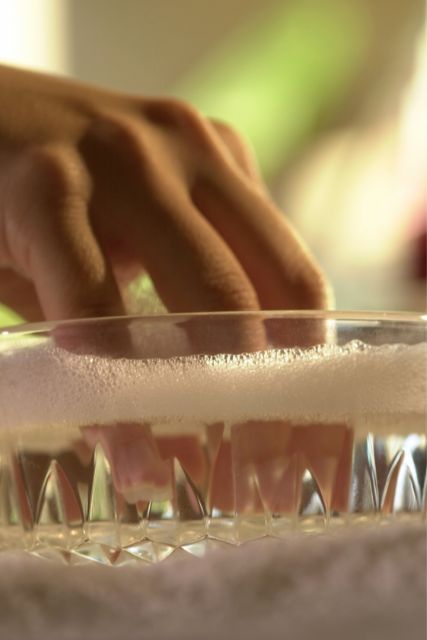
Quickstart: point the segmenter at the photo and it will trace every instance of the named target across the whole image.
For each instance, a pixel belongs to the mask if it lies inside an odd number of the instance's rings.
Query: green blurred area
[[[0,304],[0,328],[15,325],[24,322],[24,319],[16,313],[4,305]]]
[[[329,117],[340,98],[351,86],[363,60],[369,40],[371,24],[364,4],[337,0],[300,0],[296,2],[280,2],[271,11],[266,11],[247,22],[204,61],[177,88],[177,93],[194,104],[207,115],[229,122],[251,141],[265,178],[274,176],[290,156],[301,148],[325,118]]]

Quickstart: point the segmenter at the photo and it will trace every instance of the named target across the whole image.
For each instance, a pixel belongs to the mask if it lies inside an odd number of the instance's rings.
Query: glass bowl
[[[166,559],[179,548],[199,556],[221,545],[238,544],[264,536],[285,537],[298,533],[325,532],[364,523],[419,522],[426,514],[427,317],[413,314],[383,314],[316,312],[256,312],[124,317],[26,325],[0,330],[0,549],[21,549],[74,564],[92,560],[116,566],[136,561],[151,563]]]

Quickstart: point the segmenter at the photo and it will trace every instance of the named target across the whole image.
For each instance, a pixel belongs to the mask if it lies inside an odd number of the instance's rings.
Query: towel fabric
[[[182,551],[159,565],[145,566],[104,567],[96,565],[71,567],[13,552],[0,552],[0,638],[6,640],[102,640],[197,640],[239,639],[286,640],[426,640],[426,530],[423,523],[372,527],[360,526],[343,532],[312,537],[296,535],[284,540],[264,539],[243,545],[213,552],[201,560]]]

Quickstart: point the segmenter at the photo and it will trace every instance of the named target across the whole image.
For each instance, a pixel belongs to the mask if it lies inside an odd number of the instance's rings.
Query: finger
[[[110,267],[106,261],[87,221],[84,203],[74,202],[59,217],[56,211],[44,216],[42,221],[34,235],[34,241],[31,247],[30,269],[40,303],[46,318],[51,320],[112,315],[123,313],[123,305],[119,291]]]
[[[92,231],[88,216],[88,204],[90,196],[90,182],[85,169],[72,151],[57,147],[35,148],[17,162],[12,173],[13,189],[8,203],[7,238],[10,256],[9,260],[15,269],[33,282],[41,308],[46,319],[51,320],[77,318],[85,316],[108,315],[121,312],[123,308],[118,288],[111,270]]]
[[[266,327],[270,344],[279,347],[303,347],[325,341],[326,333],[323,319],[317,319],[311,318],[307,320],[288,318],[287,323],[283,317],[279,319],[270,318]],[[242,174],[247,177],[255,188],[259,187],[262,194],[268,198],[267,188],[263,180],[254,154],[249,144],[230,126],[222,122],[212,120],[211,125],[220,139],[226,152],[235,166],[242,170]],[[327,290],[327,302],[325,306],[332,306],[332,297]]]
[[[286,422],[266,422],[250,421],[250,422],[233,425],[231,432],[231,438],[233,457],[233,470],[236,510],[240,512],[248,511],[256,512],[262,510],[264,505],[269,508],[271,512],[278,512],[278,508],[272,504],[272,496],[280,495],[284,493],[282,485],[278,491],[277,485],[289,464],[287,449],[291,428]]]
[[[252,185],[261,185],[265,191],[265,187],[255,155],[247,140],[246,140],[231,127],[226,123],[212,119],[211,123],[215,131],[237,166],[243,171],[244,175],[250,179]],[[301,240],[296,238],[300,245]]]
[[[199,180],[192,193],[194,203],[225,240],[245,270],[256,291],[262,308],[267,309],[299,309],[322,308],[328,306],[328,287],[324,277],[307,248],[272,202],[239,173],[223,167],[215,172],[210,177]]]
[[[220,441],[216,448],[211,464],[208,493],[208,503],[209,513],[214,513],[215,510],[228,514],[233,514],[236,512],[235,503],[235,497],[233,471],[233,463],[231,443],[231,439],[223,437],[224,427],[221,423],[207,426],[209,430],[219,432],[220,436]]]
[[[187,196],[175,196],[173,203],[161,202],[152,203],[146,210],[146,215],[136,220],[131,233],[136,243],[134,250],[140,252],[141,262],[147,269],[162,300],[168,309],[173,312],[250,311],[259,310],[259,302],[254,289],[242,267],[232,252],[217,233],[193,206]],[[248,316],[211,318],[209,322],[203,317],[198,316],[182,320],[182,326],[189,338],[195,352],[211,353],[251,351],[260,349],[264,343],[264,331],[259,318]]]
[[[44,316],[34,286],[32,282],[21,276],[11,269],[0,269],[0,302],[14,311],[27,321],[32,322],[38,322],[44,319]]]
[[[182,435],[158,435],[155,440],[162,459],[169,460],[177,459],[194,484],[201,490],[204,488],[207,474],[207,462],[203,451],[203,447],[201,442],[197,435],[187,434]]]
[[[115,316],[124,315],[124,306],[113,273],[94,236],[88,222],[77,208],[81,205],[73,203],[69,210],[57,218],[52,215],[45,217],[34,235],[34,245],[31,252],[31,265],[30,269],[41,306],[47,320],[56,320]],[[56,343],[66,350],[78,353],[93,353],[123,356],[131,352],[132,346],[126,327],[113,324],[104,321],[102,325],[90,323],[64,323],[54,327],[52,333]]]
[[[200,214],[184,194],[175,193],[173,203],[160,196],[144,203],[145,207],[144,215],[138,216],[132,223],[132,236],[134,240],[134,251],[138,252],[151,277],[160,296],[170,311],[177,312],[238,310],[252,310],[258,308],[258,301],[255,292],[244,271],[231,251],[207,221]]]
[[[303,467],[301,463],[301,452],[291,451],[289,445],[292,440],[293,427],[287,421],[249,421],[244,423],[234,424],[231,429],[231,439],[222,438],[219,449],[212,464],[209,493],[211,509],[215,508],[225,512],[253,515],[267,510],[271,513],[287,515],[295,513],[299,503]]]
[[[309,467],[315,477],[320,489],[325,506],[328,511],[332,508],[338,511],[345,512],[348,508],[348,501],[351,472],[353,433],[346,423],[317,424],[311,423],[294,432],[296,436],[292,446],[303,452],[308,462]]]
[[[123,315],[125,310],[113,272],[96,239],[89,224],[86,199],[76,194],[59,199],[50,197],[35,203],[31,227],[26,238],[27,246],[23,249],[27,260],[23,266],[33,281],[41,309],[46,320],[59,320]],[[101,325],[89,323],[66,323],[53,327],[52,334],[56,343],[66,350],[81,353],[106,353],[120,357],[130,352],[131,344],[127,331],[105,322]]]
[[[348,513],[349,507],[351,489],[352,471],[354,444],[354,430],[349,426],[346,430],[344,441],[337,471],[335,483],[331,500],[331,509],[338,513]]]
[[[144,101],[144,117],[153,122],[168,134],[166,149],[162,140],[160,148],[157,128],[152,143],[159,153],[153,154],[144,131],[132,121],[121,119],[117,126],[128,157],[132,155],[133,161],[129,170],[134,183],[138,187],[134,191],[139,201],[128,235],[134,237],[134,249],[149,273],[163,301],[171,312],[247,310],[259,309],[259,303],[253,287],[239,262],[217,232],[194,206],[187,192],[187,181],[193,179],[193,170],[185,172],[185,180],[179,166],[169,161],[178,160],[181,165],[189,164],[196,169],[202,161],[200,157],[200,146],[208,153],[212,146],[211,131],[206,131],[208,123],[185,106],[172,101]],[[173,148],[176,141],[180,150],[177,156]],[[191,161],[186,155],[191,150]],[[187,152],[181,156],[182,148]]]
[[[219,120],[211,119],[210,122],[215,132],[219,137],[225,148],[234,162],[243,172],[250,179],[264,189],[265,187],[255,155],[248,141],[246,140],[231,127],[227,124]]]
[[[94,447],[99,441],[104,449],[111,466],[113,481],[116,490],[121,493],[128,502],[135,503],[141,500],[164,500],[171,497],[171,486],[170,465],[161,458],[149,424],[120,423],[112,425],[84,427],[82,431],[83,436],[88,443]]]

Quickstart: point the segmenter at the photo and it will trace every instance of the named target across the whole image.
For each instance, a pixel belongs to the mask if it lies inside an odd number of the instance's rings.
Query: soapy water
[[[0,546],[26,548],[42,554],[53,548],[68,560],[99,555],[103,558],[136,557],[154,562],[178,547],[206,549],[206,541],[239,542],[264,535],[285,535],[294,530],[320,531],[339,523],[422,517],[426,502],[426,427],[427,344],[372,347],[354,341],[343,347],[327,346],[304,350],[273,350],[251,354],[183,357],[166,360],[125,360],[72,354],[55,346],[36,345],[30,349],[3,351],[0,358]]]
[[[116,359],[74,354],[53,345],[36,346],[30,349],[3,351],[0,357],[0,398],[1,414],[0,429],[9,430],[74,428],[78,426],[111,424],[115,422],[173,422],[188,430],[191,423],[232,422],[256,419],[261,420],[292,419],[318,421],[334,421],[357,415],[388,414],[425,415],[427,379],[427,342],[412,346],[392,345],[373,347],[354,341],[343,347],[327,345],[305,350],[288,349],[236,355],[194,356],[157,360]]]

